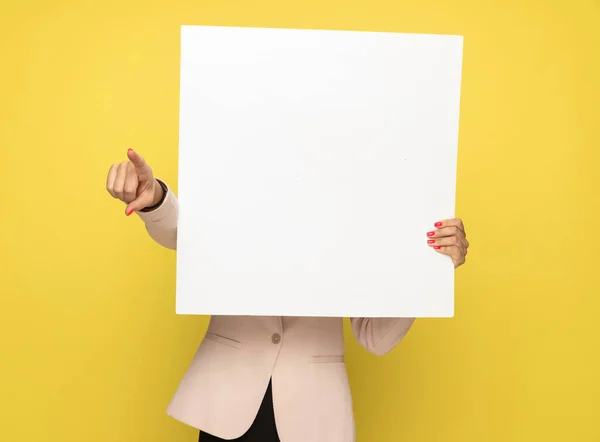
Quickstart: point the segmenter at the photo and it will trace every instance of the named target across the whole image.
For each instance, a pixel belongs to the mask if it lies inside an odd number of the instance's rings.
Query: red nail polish
[[[429,232],[428,231],[427,236],[431,236],[430,237],[434,235],[436,233],[434,232]]]
[[[437,222],[433,225],[435,225],[435,227],[440,227],[442,226],[442,222]]]
[[[428,244],[434,244],[435,242],[435,240],[428,240]]]
[[[442,248],[439,246],[434,246],[434,249],[438,250]]]
[[[130,216],[134,211],[134,209],[130,209],[126,214],[128,216]]]

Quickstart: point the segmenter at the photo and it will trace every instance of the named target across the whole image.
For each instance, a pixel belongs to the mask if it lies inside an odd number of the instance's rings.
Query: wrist
[[[158,180],[154,178],[154,187],[153,198],[152,202],[149,206],[153,207],[159,204],[164,198],[164,190],[162,186]]]
[[[149,212],[153,211],[158,208],[162,205],[166,197],[167,189],[166,185],[159,181],[154,178],[154,186],[152,189],[153,198],[150,204],[142,209],[141,208],[141,212]]]

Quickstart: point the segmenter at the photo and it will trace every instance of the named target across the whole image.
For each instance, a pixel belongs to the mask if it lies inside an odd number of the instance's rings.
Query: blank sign
[[[462,37],[452,36],[365,32],[184,26],[181,35],[181,76],[179,178],[179,219],[177,269],[177,312],[183,314],[366,317],[452,317],[454,297],[454,269],[450,258],[428,247],[426,234],[438,220],[454,217],[462,55]]]

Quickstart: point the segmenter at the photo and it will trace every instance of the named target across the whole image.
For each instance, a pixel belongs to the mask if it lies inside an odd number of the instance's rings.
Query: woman
[[[354,442],[354,424],[351,398],[344,359],[343,318],[226,316],[212,316],[205,336],[167,411],[174,418],[200,430],[200,441],[205,442],[231,440],[250,442]],[[151,169],[141,156],[130,149],[128,153],[128,161],[113,165],[108,173],[107,190],[114,197],[126,203],[126,216],[136,212],[143,221],[150,236],[165,248],[176,249],[178,207],[177,198],[164,182],[155,178]],[[393,349],[411,327],[414,318],[350,318],[353,334],[363,347],[374,354],[382,355]],[[434,251],[450,256],[456,268],[464,263],[468,246],[462,222],[458,219],[435,222],[435,229],[423,236]]]

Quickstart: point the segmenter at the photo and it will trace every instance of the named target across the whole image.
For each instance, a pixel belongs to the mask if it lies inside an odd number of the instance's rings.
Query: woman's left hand
[[[427,233],[428,243],[437,252],[450,256],[456,268],[464,264],[466,260],[469,244],[467,240],[463,223],[461,219],[450,219],[437,222],[434,224],[437,229]]]

